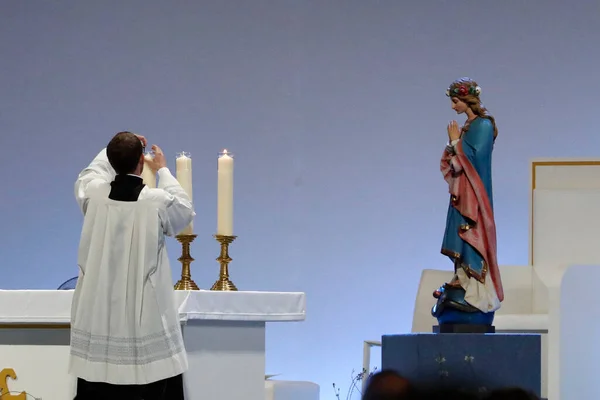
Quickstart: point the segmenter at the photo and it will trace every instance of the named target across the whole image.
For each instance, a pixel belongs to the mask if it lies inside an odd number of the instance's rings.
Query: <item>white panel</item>
[[[597,374],[598,364],[600,357],[600,348],[597,343],[600,336],[600,320],[594,315],[590,313],[590,308],[597,303],[597,286],[600,281],[600,264],[591,266],[572,266],[565,272],[561,286],[560,321],[560,399],[564,400],[587,399],[600,399],[600,387]],[[553,400],[558,400],[558,397],[549,397]]]
[[[533,248],[535,255],[535,264],[540,266],[549,265],[549,266],[579,264],[600,264],[600,253],[599,249],[600,237],[600,189],[580,190],[552,190],[536,189],[534,193],[534,220],[535,234],[533,242]]]
[[[265,400],[265,322],[217,321],[196,320],[188,322],[183,328],[183,335],[189,362],[189,371],[184,375],[185,395],[187,399],[232,399]]]
[[[529,259],[529,265],[537,264],[537,258],[533,246],[534,237],[536,236],[536,230],[533,218],[535,211],[535,206],[533,203],[533,193],[534,189],[600,189],[600,159],[536,159],[531,162],[530,210]]]

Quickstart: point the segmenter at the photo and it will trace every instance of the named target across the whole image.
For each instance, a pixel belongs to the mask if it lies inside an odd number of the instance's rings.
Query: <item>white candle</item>
[[[147,186],[151,188],[156,188],[156,175],[152,170],[148,162],[152,160],[151,156],[148,154],[143,158],[145,158],[143,171],[142,170],[142,175],[143,183]]]
[[[193,203],[192,178],[192,161],[189,153],[183,152],[178,155],[176,162],[176,176],[178,181]],[[193,234],[193,223],[192,221],[180,234]]]
[[[233,178],[234,162],[233,155],[227,152],[227,150],[223,150],[218,159],[218,207],[217,235],[233,236]]]

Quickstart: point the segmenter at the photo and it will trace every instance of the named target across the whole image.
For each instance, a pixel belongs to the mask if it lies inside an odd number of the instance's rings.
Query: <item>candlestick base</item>
[[[220,256],[216,259],[220,265],[219,279],[215,282],[211,288],[212,291],[236,291],[238,290],[234,283],[229,279],[229,275],[228,266],[232,260],[229,256],[228,251],[229,246],[238,236],[214,235],[215,239],[221,244]]]
[[[192,280],[191,275],[191,271],[190,266],[192,261],[194,261],[190,254],[190,245],[194,240],[198,236],[194,234],[181,234],[176,236],[176,238],[182,245],[182,255],[178,259],[182,265],[182,269],[181,278],[174,286],[175,290],[200,290],[196,283]]]

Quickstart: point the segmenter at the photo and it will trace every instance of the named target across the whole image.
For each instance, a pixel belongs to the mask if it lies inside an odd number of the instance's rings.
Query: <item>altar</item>
[[[305,294],[294,292],[234,292],[201,290],[197,291],[175,291],[174,295],[179,312],[185,346],[188,354],[189,370],[184,376],[186,399],[198,399],[227,400],[232,399],[265,400],[265,330],[267,322],[301,321],[305,319]],[[76,379],[68,374],[70,313],[73,291],[51,290],[0,290],[0,395],[3,400],[23,400],[28,399],[61,400],[74,398]]]

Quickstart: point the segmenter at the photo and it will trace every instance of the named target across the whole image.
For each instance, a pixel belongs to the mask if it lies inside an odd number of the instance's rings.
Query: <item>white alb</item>
[[[115,173],[106,156],[106,150],[102,150],[87,168],[80,173],[75,185],[75,195],[84,217],[78,256],[79,276],[72,303],[71,320],[70,373],[85,380],[115,384],[145,384],[178,375],[186,371],[188,366],[174,295],[172,277],[165,244],[165,236],[174,236],[183,230],[192,220],[195,214],[189,197],[166,167],[158,171],[159,188],[143,188],[136,202],[115,201],[108,198]]]

